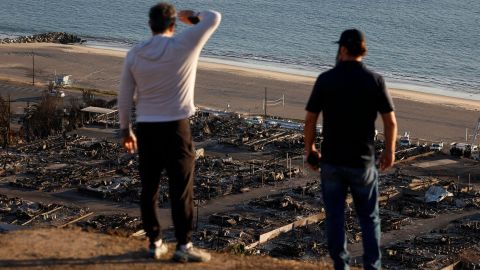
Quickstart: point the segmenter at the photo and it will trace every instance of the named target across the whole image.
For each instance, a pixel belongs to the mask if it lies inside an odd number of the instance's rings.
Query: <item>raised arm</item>
[[[195,47],[202,49],[205,44],[213,33],[218,27],[221,21],[221,14],[216,11],[206,10],[208,11],[197,12],[189,10],[183,10],[178,12],[177,16],[179,20],[186,24],[192,26],[179,33],[176,37],[182,43]]]

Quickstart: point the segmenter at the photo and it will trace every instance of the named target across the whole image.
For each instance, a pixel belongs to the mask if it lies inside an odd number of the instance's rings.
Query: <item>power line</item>
[[[265,93],[263,101],[264,116],[266,119],[267,115],[267,106],[273,106],[282,105],[284,108],[285,106],[285,95],[283,94],[281,98],[274,100],[268,100],[267,97],[267,89],[265,86]]]

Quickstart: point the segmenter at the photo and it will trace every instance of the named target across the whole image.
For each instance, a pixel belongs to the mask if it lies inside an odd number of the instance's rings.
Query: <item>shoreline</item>
[[[460,107],[469,110],[475,111],[480,110],[480,100],[473,100],[457,97],[425,92],[422,92],[411,89],[404,89],[387,87],[393,98],[397,98],[425,103]],[[264,69],[260,69],[252,67],[246,67],[221,63],[214,61],[204,61],[199,63],[199,68],[211,69],[221,71],[233,72],[237,71],[254,73],[265,78],[269,78],[281,80],[293,81],[303,83],[310,83],[312,87],[315,82],[316,77],[287,73],[279,71],[275,71]]]
[[[202,56],[200,58],[200,62],[218,64],[235,67],[249,69],[257,71],[262,71],[273,72],[316,79],[319,74],[327,70],[313,70],[313,68],[302,67],[300,65],[296,68],[290,65],[271,62],[265,62],[248,59],[224,57]],[[476,94],[446,89],[431,85],[411,82],[406,80],[404,81],[396,79],[387,79],[384,75],[388,89],[393,90],[396,92],[404,91],[422,94],[429,94],[434,96],[445,97],[469,101],[476,101],[480,102],[480,93]],[[95,49],[125,53],[129,50],[128,48],[116,47],[105,45],[89,45],[87,43],[82,45],[72,45],[75,46],[86,47]]]
[[[314,72],[264,65],[254,63],[207,57],[201,57],[199,64],[199,70],[204,69],[244,74],[250,76],[261,77],[267,79],[283,80],[293,82],[311,84],[312,88],[318,74]],[[421,102],[423,103],[453,106],[475,111],[480,110],[480,100],[474,99],[468,99],[464,97],[434,93],[427,91],[420,91],[416,89],[414,85],[406,85],[414,88],[395,87],[396,83],[387,83],[387,86],[393,98],[396,98]],[[126,56],[127,50],[115,48],[107,48],[76,44],[74,45],[68,45],[49,43],[21,43],[19,44],[2,44],[0,48],[21,49],[40,49],[49,48],[58,49],[66,53],[90,54],[108,56],[121,58],[122,62],[124,57]],[[0,70],[0,79],[9,81],[20,82],[29,82],[26,77],[24,80],[13,78],[6,76]],[[0,64],[0,68],[5,67],[5,64]],[[98,90],[117,90],[115,89],[100,89]],[[11,67],[18,67],[14,63]],[[456,93],[452,91],[447,93]]]

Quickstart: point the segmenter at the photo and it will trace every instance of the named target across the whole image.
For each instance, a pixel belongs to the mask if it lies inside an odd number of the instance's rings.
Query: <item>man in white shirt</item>
[[[118,99],[121,133],[123,137],[123,145],[131,154],[137,150],[137,139],[132,131],[130,117],[134,95],[136,95],[136,115],[140,178],[142,183],[141,206],[142,219],[145,232],[150,241],[149,253],[151,257],[158,259],[167,252],[167,247],[161,238],[161,230],[156,211],[158,196],[159,182],[162,171],[166,169],[168,177],[173,220],[177,242],[177,248],[173,258],[178,261],[210,261],[210,254],[193,247],[191,240],[193,225],[193,186],[195,158],[188,116],[192,116],[195,111],[193,96],[198,61],[201,50],[220,23],[221,17],[220,13],[213,11],[196,12],[185,9],[177,13],[172,5],[161,2],[150,9],[149,24],[153,34],[151,38],[131,49],[127,54],[121,79]],[[176,19],[191,26],[174,36]]]

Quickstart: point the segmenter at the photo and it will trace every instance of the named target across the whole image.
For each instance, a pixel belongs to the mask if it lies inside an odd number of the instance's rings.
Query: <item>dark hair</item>
[[[366,42],[364,41],[360,41],[362,42],[354,43],[349,43],[341,45],[342,46],[344,46],[347,50],[348,54],[354,57],[364,56],[367,52]]]
[[[360,56],[364,56],[367,52],[366,44],[365,40],[365,36],[360,30],[356,29],[352,28],[354,29],[348,29],[342,32],[342,33],[338,42],[337,42],[340,46],[344,46],[346,48],[349,55],[356,57]]]
[[[176,17],[176,11],[174,6],[170,4],[166,3],[159,3],[154,6],[150,8],[149,15],[149,22],[152,32],[157,33],[163,33],[171,26],[175,25]]]

